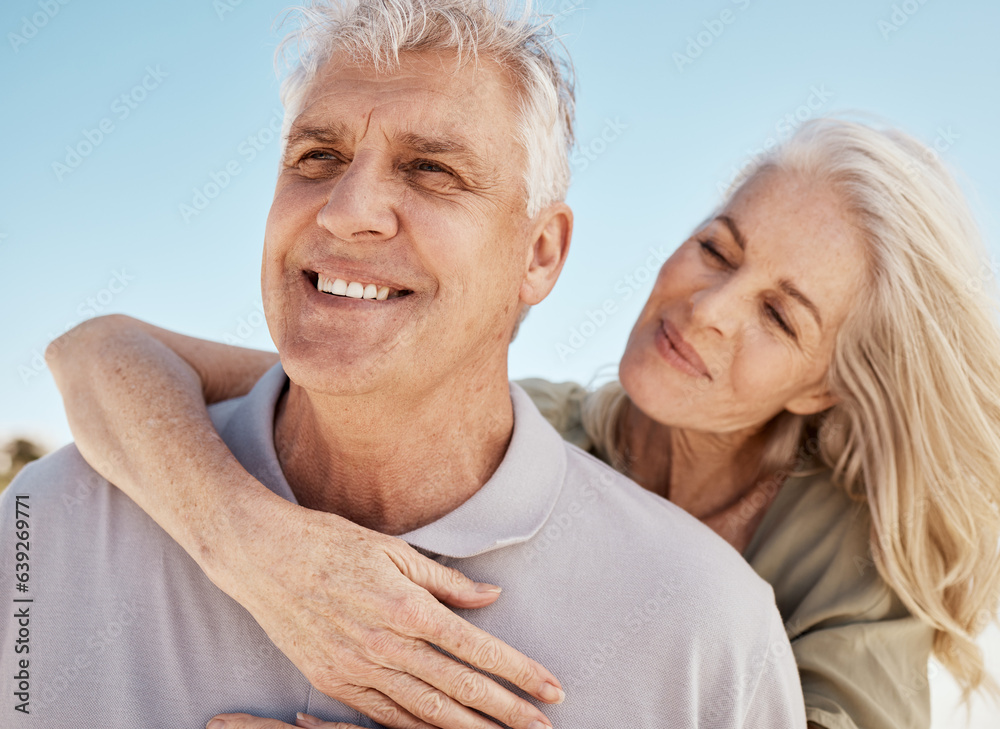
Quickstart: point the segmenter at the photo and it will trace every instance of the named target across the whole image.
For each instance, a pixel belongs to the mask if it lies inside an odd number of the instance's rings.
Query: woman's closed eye
[[[718,263],[727,267],[732,267],[732,265],[728,259],[721,253],[716,245],[711,240],[704,240],[700,242],[701,250],[707,255]]]
[[[794,339],[797,339],[796,333],[787,322],[779,310],[769,303],[764,303],[764,309],[765,315],[774,323],[780,327],[784,332]]]

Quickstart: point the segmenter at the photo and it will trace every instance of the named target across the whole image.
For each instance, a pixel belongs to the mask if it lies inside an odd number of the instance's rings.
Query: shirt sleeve
[[[867,507],[852,501],[831,483],[828,471],[812,477],[788,480],[772,507],[744,555],[761,576],[772,585],[799,670],[808,720],[826,729],[928,729],[930,725],[930,690],[927,674],[934,630],[913,616],[883,580],[872,562],[868,544],[871,522]]]
[[[743,729],[757,729],[800,728],[807,727],[799,674],[780,617],[775,613],[769,637],[767,656],[748,706],[742,725]]]

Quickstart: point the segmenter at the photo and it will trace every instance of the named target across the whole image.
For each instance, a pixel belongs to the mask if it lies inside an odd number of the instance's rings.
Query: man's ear
[[[573,226],[573,212],[566,203],[556,203],[543,210],[532,224],[531,233],[531,244],[528,251],[524,279],[521,286],[520,297],[523,303],[532,306],[541,302],[552,290],[562,270],[569,250]]]
[[[828,409],[839,403],[839,398],[830,392],[826,384],[822,383],[809,392],[805,393],[786,404],[785,410],[798,415],[812,415]]]

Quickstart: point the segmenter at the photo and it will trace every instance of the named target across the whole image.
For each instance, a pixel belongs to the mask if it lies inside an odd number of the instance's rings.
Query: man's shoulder
[[[85,460],[73,442],[25,466],[0,497],[0,506],[5,509],[11,508],[16,496],[27,496],[31,504],[40,507],[56,506],[66,510],[92,496],[96,490],[108,486],[108,482],[99,475]]]
[[[647,490],[592,455],[567,443],[567,472],[563,498],[564,510],[586,510],[592,517],[581,522],[603,535],[601,541],[608,549],[622,552],[621,558],[641,557],[643,569],[666,576],[681,590],[691,589],[690,595],[710,592],[718,596],[729,596],[744,609],[755,603],[764,609],[771,610],[775,607],[773,591],[736,550],[701,521],[671,502]],[[560,506],[553,517],[558,521]]]

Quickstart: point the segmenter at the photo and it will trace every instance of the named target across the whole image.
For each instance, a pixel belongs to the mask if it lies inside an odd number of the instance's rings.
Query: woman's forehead
[[[840,321],[867,275],[868,259],[862,235],[831,185],[799,176],[772,172],[750,182],[733,197],[713,224],[725,229],[744,246],[747,264],[764,267],[772,278],[793,282],[794,287],[805,292],[830,321]]]

